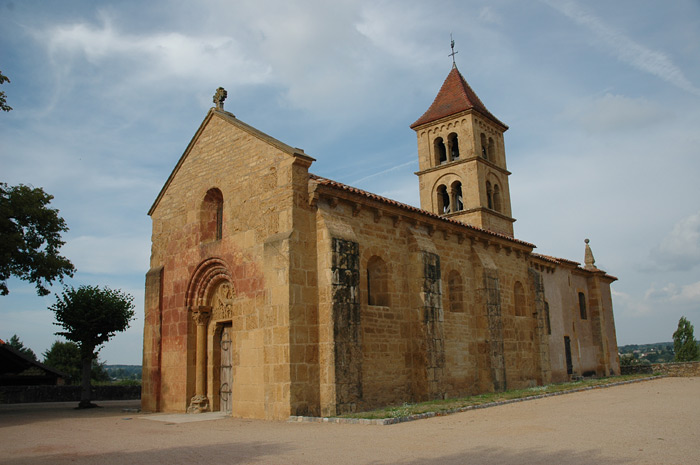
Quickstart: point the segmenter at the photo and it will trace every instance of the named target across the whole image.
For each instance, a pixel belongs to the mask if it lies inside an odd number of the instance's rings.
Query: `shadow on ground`
[[[462,453],[436,457],[432,459],[418,459],[410,461],[393,462],[392,465],[458,465],[470,464],[489,465],[524,465],[559,464],[573,465],[630,464],[635,463],[633,459],[626,460],[604,456],[597,450],[578,451],[566,450],[551,452],[534,449],[515,450],[499,448],[474,448]]]
[[[140,401],[93,401],[100,408],[78,409],[78,402],[42,403],[10,404],[0,404],[0,427],[24,425],[58,419],[85,418],[91,418],[134,415],[134,413],[126,413],[124,409],[134,410],[140,408]]]
[[[98,464],[103,465],[120,464],[186,464],[213,463],[230,464],[253,463],[285,463],[284,454],[290,450],[282,444],[260,442],[246,443],[210,444],[200,446],[180,447],[155,450],[120,452],[99,454],[80,454],[65,452],[50,453],[6,460],[2,460],[2,465],[23,465],[50,464],[54,465],[69,464]]]

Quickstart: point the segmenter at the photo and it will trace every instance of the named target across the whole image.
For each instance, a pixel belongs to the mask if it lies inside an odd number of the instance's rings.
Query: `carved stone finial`
[[[219,87],[216,91],[213,98],[213,102],[215,103],[217,109],[223,110],[224,108],[224,102],[227,97],[227,92],[223,87]]]
[[[589,245],[590,240],[587,237],[584,242],[586,243],[585,250],[585,254],[584,261],[585,265],[584,268],[588,270],[597,270],[597,267],[595,265],[595,260],[591,249]]]

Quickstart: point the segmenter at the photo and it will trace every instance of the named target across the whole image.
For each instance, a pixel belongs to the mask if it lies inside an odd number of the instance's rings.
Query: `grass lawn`
[[[374,419],[397,418],[431,412],[440,413],[467,407],[535,396],[546,394],[574,391],[587,388],[608,385],[631,380],[647,378],[653,376],[648,374],[638,374],[599,378],[594,378],[564,383],[533,387],[525,389],[513,390],[502,392],[486,393],[474,396],[453,399],[435,400],[420,403],[408,404],[408,403],[398,406],[391,406],[369,411],[340,415],[339,418],[351,418]]]

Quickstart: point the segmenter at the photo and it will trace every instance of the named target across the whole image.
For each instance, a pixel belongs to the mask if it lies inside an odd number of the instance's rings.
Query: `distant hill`
[[[105,369],[113,381],[120,380],[136,380],[140,381],[142,376],[142,365],[104,365]]]
[[[642,361],[646,360],[651,363],[673,362],[674,356],[673,342],[659,342],[661,343],[643,344],[633,344],[621,346],[618,346],[618,351],[621,356],[625,355],[629,356],[629,355],[633,356],[635,360]]]

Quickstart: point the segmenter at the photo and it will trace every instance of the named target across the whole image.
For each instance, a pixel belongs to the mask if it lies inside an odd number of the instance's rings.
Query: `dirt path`
[[[223,464],[263,463],[286,464],[472,464],[700,464],[700,378],[666,378],[656,380],[497,407],[389,426],[377,426],[271,422],[225,418],[181,423],[182,416],[165,417],[159,421],[148,421],[145,415],[122,412],[123,403],[110,403],[102,409],[77,411],[66,405],[34,406],[0,406],[0,464],[196,464],[200,463]]]

